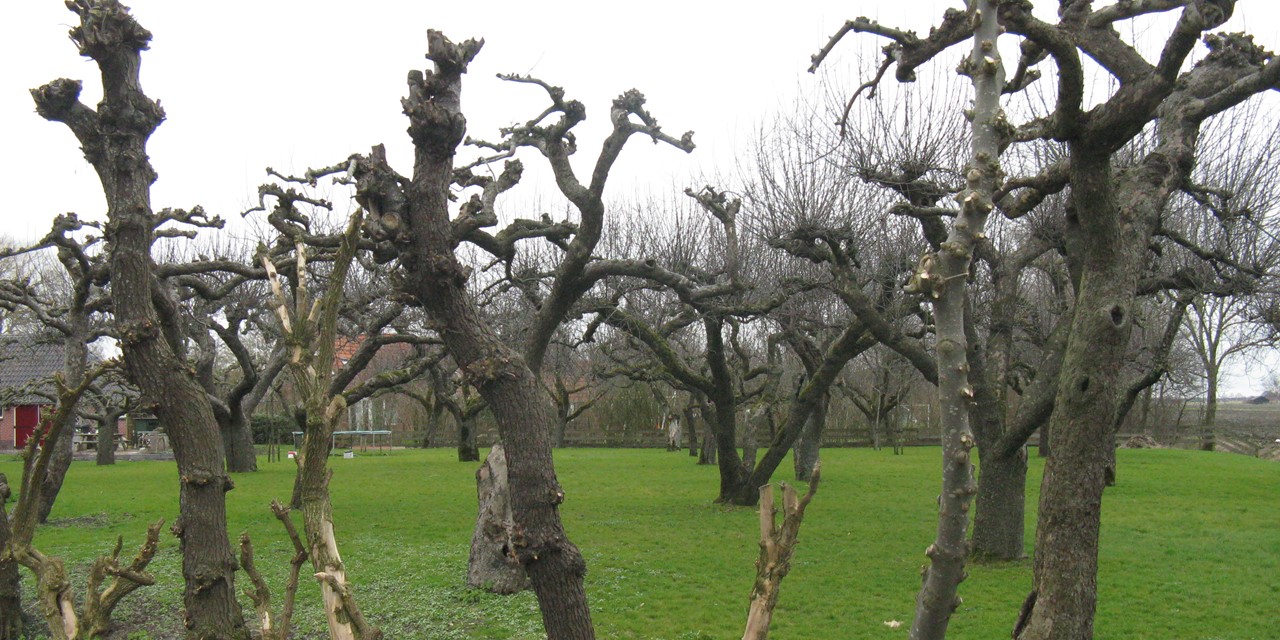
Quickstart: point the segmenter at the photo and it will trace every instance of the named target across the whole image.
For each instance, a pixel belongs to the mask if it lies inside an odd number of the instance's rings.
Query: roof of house
[[[56,344],[40,344],[27,337],[0,336],[0,396],[22,389],[31,383],[49,379],[55,373],[62,370],[64,365],[64,355],[63,346]],[[36,403],[45,403],[49,400],[37,395],[24,394],[6,401],[19,404]]]

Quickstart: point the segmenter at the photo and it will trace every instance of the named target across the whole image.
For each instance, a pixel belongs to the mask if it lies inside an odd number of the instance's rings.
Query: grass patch
[[[1101,638],[1274,639],[1280,599],[1280,464],[1240,456],[1173,450],[1121,450],[1120,483],[1105,494],[1097,636]],[[589,561],[588,589],[599,638],[687,640],[740,637],[752,580],[758,527],[754,511],[711,505],[717,482],[715,468],[697,466],[684,454],[652,450],[585,449],[557,451],[557,464],[568,498],[562,510],[567,529]],[[414,450],[331,462],[339,541],[367,615],[392,638],[529,640],[541,637],[536,601],[529,593],[502,599],[461,587],[474,511],[474,465],[457,463],[451,450]],[[806,518],[792,573],[784,583],[772,637],[786,639],[902,637],[882,623],[893,618],[910,624],[924,550],[934,534],[938,449],[918,447],[901,456],[861,449],[824,451],[824,484]],[[79,571],[123,534],[127,548],[140,542],[147,522],[177,516],[176,469],[172,462],[123,462],[109,468],[76,462],[52,516],[55,526],[41,528],[36,543],[45,552],[60,555]],[[237,475],[228,503],[231,532],[250,531],[257,549],[257,562],[277,589],[283,584],[290,547],[266,506],[272,497],[288,498],[293,462],[265,464],[260,473]],[[959,638],[1006,638],[1031,581],[1029,562],[973,565],[961,591],[965,603],[953,618],[952,635]],[[159,583],[139,591],[122,605],[120,639],[144,631],[157,640],[180,637],[181,574],[176,541],[167,536],[153,565]],[[324,638],[317,586],[307,581],[299,591],[299,638]],[[1028,501],[1036,502],[1041,461],[1033,459]],[[18,464],[3,461],[0,471],[20,478]],[[1028,541],[1033,540],[1034,513],[1028,513]]]

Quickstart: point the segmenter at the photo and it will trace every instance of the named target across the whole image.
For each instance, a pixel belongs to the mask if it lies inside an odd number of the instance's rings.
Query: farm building
[[[52,408],[52,401],[40,393],[52,391],[50,379],[53,374],[63,369],[63,348],[56,344],[37,344],[27,338],[0,340],[0,402],[3,406],[3,413],[0,417],[0,449],[19,449],[24,447],[39,423],[42,413]]]
[[[54,408],[52,376],[64,368],[64,350],[61,344],[38,343],[29,336],[0,335],[0,450],[14,450],[23,448],[39,426],[42,417]],[[88,425],[79,425],[76,443],[93,448],[95,439]],[[124,434],[125,424],[122,419],[117,428],[118,433]]]

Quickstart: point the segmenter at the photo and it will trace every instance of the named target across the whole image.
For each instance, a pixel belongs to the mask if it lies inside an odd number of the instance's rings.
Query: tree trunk
[[[1015,454],[1008,456],[999,455],[996,451],[979,447],[980,462],[971,545],[971,554],[981,558],[1005,560],[1024,558],[1025,502],[1025,489],[1027,470],[1027,459],[1025,449],[1019,448]]]
[[[17,563],[10,559],[0,561],[0,640],[18,640],[22,637],[23,621],[23,612],[21,604],[21,582]]]
[[[958,588],[965,575],[970,502],[977,489],[969,453],[975,442],[969,419],[975,392],[969,377],[968,324],[968,279],[973,253],[993,204],[990,198],[1003,177],[998,157],[1004,140],[998,124],[1004,120],[999,101],[1005,78],[996,41],[1000,30],[993,0],[976,0],[968,4],[974,29],[974,44],[971,54],[961,65],[961,72],[969,76],[974,87],[971,154],[965,173],[967,187],[957,198],[962,204],[947,237],[933,257],[932,265],[923,262],[912,280],[913,289],[932,296],[936,330],[937,388],[941,419],[942,481],[935,540],[924,552],[930,561],[924,572],[910,635],[911,640],[939,640],[945,638],[951,615],[959,605]]]
[[[220,431],[223,442],[227,446],[226,457],[226,467],[228,472],[256,472],[258,469],[256,457],[256,449],[253,438],[252,428],[249,417],[237,412],[226,424],[221,425]]]
[[[1205,451],[1214,451],[1216,446],[1215,430],[1218,401],[1219,372],[1217,366],[1212,364],[1207,368],[1206,375],[1207,391],[1204,417],[1200,437],[1200,450]]]
[[[381,633],[366,623],[351,590],[336,540],[332,505],[328,486],[332,473],[327,466],[330,443],[329,437],[345,405],[340,396],[335,396],[327,409],[310,408],[307,415],[312,416],[302,450],[299,454],[300,465],[299,490],[310,559],[320,587],[331,640],[370,640],[381,638]]]
[[[430,448],[432,445],[431,439],[433,434],[442,431],[441,426],[443,421],[445,408],[441,402],[437,399],[431,406],[429,416],[430,426],[427,432],[424,436],[421,445],[424,448]]]
[[[75,427],[75,421],[68,421],[64,428],[64,432],[57,442],[56,447],[50,460],[48,472],[42,480],[43,488],[40,495],[41,499],[39,504],[38,519],[42,524],[47,522],[55,501],[65,479],[66,474],[70,467],[73,456],[73,442]]]
[[[105,419],[98,423],[95,456],[96,465],[100,466],[113,465],[115,461],[116,439],[120,414],[107,410]]]
[[[820,457],[820,447],[825,425],[830,398],[829,394],[823,394],[806,423],[800,437],[793,447],[793,457],[795,477],[797,481],[807,482]]]
[[[2,552],[8,547],[12,534],[9,518],[5,506],[11,495],[11,489],[4,474],[0,474],[0,640],[20,640],[24,624],[21,597],[21,582],[18,562],[10,555]]]
[[[714,414],[714,422],[715,455],[720,477],[720,489],[716,501],[722,503],[728,503],[742,491],[749,474],[744,466],[737,447],[735,404],[732,399],[727,399],[727,406],[717,405]]]
[[[473,415],[458,420],[458,444],[457,448],[458,454],[458,460],[461,462],[474,462],[480,460],[477,443],[476,433],[475,416]]]
[[[882,447],[881,442],[882,433],[882,429],[887,432],[891,432],[891,427],[884,423],[878,418],[870,422],[871,428],[871,443],[873,450],[879,451]],[[896,445],[895,448],[895,454],[896,452]]]
[[[1048,458],[1042,483],[1034,565],[1035,588],[1014,631],[1019,640],[1092,638],[1097,592],[1097,560],[1104,473],[1110,436],[1124,385],[1118,363],[1124,361],[1132,328],[1131,310],[1146,246],[1132,239],[1150,237],[1150,220],[1139,217],[1149,204],[1127,203],[1123,210],[1117,205],[1109,156],[1083,151],[1073,142],[1071,170],[1075,218],[1069,232],[1080,233],[1087,240],[1080,285],[1054,411],[1049,426],[1054,438],[1053,454]]]
[[[242,639],[248,636],[234,586],[234,573],[238,567],[228,539],[225,494],[234,485],[225,474],[220,439],[205,392],[186,373],[181,361],[173,361],[173,368],[166,368],[167,358],[157,356],[159,340],[151,339],[149,344],[137,344],[125,346],[126,364],[132,380],[150,397],[163,397],[169,399],[154,410],[170,435],[180,478],[179,517],[171,529],[180,541],[186,587],[184,591],[188,634],[191,639]],[[148,389],[159,389],[159,394]]]
[[[42,479],[41,498],[38,513],[38,521],[43,524],[47,521],[73,459],[74,438],[77,420],[73,418],[65,422],[62,433],[56,440],[55,449],[49,463],[48,471]],[[86,338],[88,332],[87,317],[68,318],[68,322],[73,328],[72,333],[64,337],[64,362],[63,373],[66,384],[71,387],[78,386],[85,376],[88,359],[88,348]],[[59,409],[66,411],[76,411],[76,405]]]
[[[71,6],[80,16],[81,24],[72,30],[72,38],[86,55],[93,56],[101,69],[104,96],[97,112],[79,101],[80,83],[61,79],[33,91],[39,113],[48,120],[63,122],[75,133],[101,181],[107,203],[107,232],[113,311],[127,374],[170,434],[178,469],[180,514],[172,529],[179,538],[183,561],[187,636],[194,640],[244,639],[248,636],[234,586],[235,561],[227,533],[225,493],[233,487],[224,470],[224,452],[209,399],[163,330],[166,324],[152,299],[155,283],[151,253],[154,219],[149,190],[156,177],[146,153],[146,141],[163,119],[164,113],[140,88],[140,53],[151,37],[118,3],[88,2]]]
[[[748,475],[755,466],[757,453],[757,436],[761,422],[767,419],[767,412],[760,410],[756,410],[755,415],[750,411],[744,415],[742,441],[742,464],[745,471]]]
[[[506,456],[500,442],[491,448],[484,464],[476,472],[478,507],[479,511],[471,542],[467,576],[467,586],[499,594],[512,594],[529,588],[529,579],[514,552],[517,543],[511,508]]]
[[[686,436],[688,444],[689,457],[699,457],[698,432],[695,408],[691,405],[684,408],[685,426]],[[701,459],[698,464],[702,464]]]
[[[558,413],[554,437],[554,444],[555,448],[564,448],[568,422],[568,418],[561,412]]]
[[[791,561],[806,508],[815,494],[821,473],[815,469],[806,495],[801,499],[790,485],[783,483],[783,520],[780,526],[776,522],[772,484],[762,487],[760,491],[760,551],[756,562],[757,574],[751,595],[748,618],[743,640],[767,640],[773,611],[777,602],[781,582],[791,569]]]
[[[713,418],[708,418],[709,409],[704,405],[700,410],[702,429],[702,436],[699,451],[697,464],[702,465],[710,465],[717,464],[717,449],[715,445],[714,430],[712,423]]]
[[[866,329],[856,322],[845,327],[841,334],[828,348],[817,370],[804,384],[789,406],[786,419],[775,435],[768,449],[742,486],[742,491],[731,500],[733,504],[744,506],[754,505],[759,497],[759,488],[769,483],[773,473],[784,460],[810,419],[811,415],[825,399],[829,398],[829,392],[840,372],[851,358],[867,348],[869,344],[861,341]]]

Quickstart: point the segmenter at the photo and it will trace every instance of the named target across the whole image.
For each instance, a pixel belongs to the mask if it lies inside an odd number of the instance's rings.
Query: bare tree
[[[234,588],[235,561],[226,530],[225,492],[233,487],[224,470],[222,442],[208,397],[183,362],[183,349],[172,327],[176,319],[170,301],[151,296],[157,284],[151,250],[158,218],[176,213],[153,213],[149,189],[156,176],[146,153],[146,141],[163,119],[164,111],[141,91],[139,71],[142,53],[152,36],[116,0],[81,0],[68,5],[81,21],[69,33],[82,54],[93,59],[102,71],[103,99],[96,110],[79,101],[81,82],[59,79],[32,91],[40,116],[66,124],[100,177],[107,202],[109,224],[107,235],[113,311],[128,376],[170,432],[180,475],[180,514],[172,529],[181,541],[185,581],[184,600],[189,638],[247,638],[247,633]]]
[[[455,45],[438,32],[428,31],[428,56],[435,69],[410,74],[409,96],[402,100],[415,150],[415,168],[412,177],[400,176],[388,165],[383,147],[375,147],[371,155],[354,157],[348,163],[357,182],[357,199],[370,214],[372,233],[402,265],[404,288],[436,323],[450,355],[487,402],[496,420],[508,456],[513,520],[523,534],[523,545],[514,550],[530,577],[549,637],[569,639],[594,637],[582,579],[586,567],[581,554],[565,535],[557,508],[565,497],[557,482],[551,456],[555,408],[537,376],[550,338],[578,298],[596,281],[586,273],[604,223],[603,191],[610,171],[628,138],[637,133],[691,151],[691,135],[675,140],[661,131],[638,92],[630,91],[614,101],[611,112],[612,132],[606,139],[587,185],[580,182],[567,159],[576,147],[571,129],[583,120],[586,111],[580,103],[565,100],[563,90],[530,78],[511,78],[544,87],[553,104],[532,122],[509,130],[507,143],[487,145],[507,156],[520,146],[534,146],[550,161],[560,189],[579,210],[580,219],[538,313],[523,357],[508,345],[481,316],[465,287],[467,273],[453,251],[465,239],[500,254],[519,237],[563,237],[563,226],[526,221],[509,227],[494,237],[481,229],[497,222],[492,202],[519,178],[519,163],[509,162],[497,178],[475,176],[469,168],[454,167],[455,151],[466,135],[460,100],[461,77],[483,44],[473,40]],[[462,206],[458,217],[451,219],[449,203],[453,184],[482,191]]]
[[[1209,53],[1193,64],[1188,59],[1200,38],[1229,19],[1235,2],[1193,0],[1183,3],[1122,3],[1096,8],[1089,2],[1062,2],[1057,24],[1049,24],[1032,15],[1030,2],[1001,2],[997,8],[1000,25],[1024,41],[1018,70],[1005,89],[1018,92],[1039,75],[1033,67],[1051,56],[1057,68],[1057,88],[1052,113],[1019,126],[1001,125],[1010,141],[1054,140],[1065,142],[1069,187],[1067,245],[1076,287],[1075,311],[1068,336],[1050,427],[1055,442],[1042,486],[1035,564],[1035,588],[1028,598],[1013,634],[1022,639],[1090,637],[1096,603],[1097,547],[1107,441],[1125,384],[1118,378],[1132,328],[1132,311],[1149,243],[1171,196],[1188,181],[1204,121],[1274,86],[1280,75],[1280,63],[1241,34],[1204,36]],[[951,11],[927,38],[862,19],[849,21],[815,59],[820,61],[847,32],[870,32],[891,40],[883,70],[896,64],[898,80],[912,81],[916,68],[951,46],[974,37],[975,22],[965,12]],[[1156,62],[1147,61],[1111,27],[1120,21],[1179,9],[1178,18]],[[1098,107],[1085,111],[1083,55],[1089,57],[1114,79],[1115,89]],[[1131,165],[1117,169],[1118,152],[1154,122],[1153,141]],[[1033,178],[1002,187],[995,200],[1017,189],[1033,200],[1052,171],[1052,165]]]
[[[30,279],[0,281],[0,305],[9,309],[24,308],[62,343],[64,354],[63,373],[69,385],[78,385],[89,366],[89,344],[113,332],[102,318],[110,302],[102,290],[108,278],[106,262],[96,249],[102,238],[97,232],[98,225],[83,222],[72,213],[56,217],[49,233],[32,246],[13,249],[11,255],[54,248],[60,274],[47,269],[38,282]],[[58,445],[41,480],[43,484],[37,516],[39,522],[46,522],[71,464],[73,451],[72,434],[76,420],[64,422],[68,432],[58,439]]]

